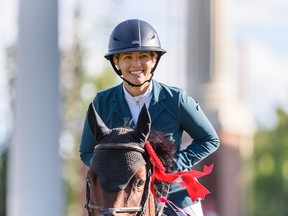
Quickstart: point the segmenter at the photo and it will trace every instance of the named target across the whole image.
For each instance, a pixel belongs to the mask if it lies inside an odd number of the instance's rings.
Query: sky
[[[231,40],[234,49],[245,53],[246,83],[246,99],[251,109],[259,127],[270,128],[276,124],[275,107],[281,106],[288,111],[288,45],[287,41],[288,35],[288,0],[227,0]],[[166,71],[168,67],[172,70],[184,71],[186,67],[181,59],[185,57],[181,50],[185,50],[185,45],[181,43],[175,43],[175,38],[180,41],[185,40],[187,13],[185,4],[190,0],[180,0],[176,2],[172,0],[148,0],[144,1],[128,0],[87,0],[83,1],[73,0],[59,0],[59,44],[62,49],[68,48],[73,39],[73,32],[72,17],[75,6],[81,2],[81,22],[78,27],[80,36],[85,42],[85,48],[87,52],[86,64],[89,73],[97,73],[104,67],[109,67],[109,63],[103,59],[103,54],[107,51],[106,46],[110,32],[115,25],[121,21],[131,18],[139,18],[151,23],[160,36],[162,46],[169,51],[179,49],[178,56],[166,53],[157,70]],[[18,0],[12,0],[6,1],[0,0],[0,96],[1,100],[0,109],[0,143],[7,138],[7,134],[12,127],[11,123],[12,119],[11,108],[9,104],[9,97],[6,67],[5,62],[5,49],[17,43]],[[173,85],[173,80],[179,79],[183,76],[173,77],[168,80],[166,76],[159,76],[159,80]],[[239,70],[239,66],[236,59],[234,67]],[[172,14],[171,8],[176,9]]]
[[[2,144],[8,137],[12,129],[12,115],[11,108],[9,104],[9,96],[8,87],[9,85],[6,74],[6,65],[4,64],[5,60],[6,62],[4,54],[7,47],[13,44],[16,38],[16,24],[15,9],[16,5],[15,0],[7,1],[1,0],[0,3],[0,61],[0,100],[1,98],[0,107],[0,151],[1,153]]]
[[[236,40],[243,40],[245,39],[258,41],[258,42],[264,44],[262,45],[268,46],[271,51],[281,55],[282,54],[287,56],[288,50],[288,46],[285,40],[288,34],[288,1],[284,0],[234,0],[232,6],[233,13],[234,33]]]
[[[233,0],[231,6],[231,11],[233,11],[233,16],[232,20],[233,26],[233,42],[245,50],[245,56],[247,63],[249,90],[248,100],[259,127],[272,127],[276,124],[275,107],[281,107],[288,111],[288,45],[287,41],[288,35],[288,1],[284,0]]]

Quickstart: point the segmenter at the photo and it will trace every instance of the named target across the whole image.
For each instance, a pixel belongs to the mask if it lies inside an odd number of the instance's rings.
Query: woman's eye
[[[141,55],[140,58],[143,59],[150,57],[149,56],[145,54],[146,55]]]
[[[122,58],[124,59],[131,59],[132,57],[127,55]]]

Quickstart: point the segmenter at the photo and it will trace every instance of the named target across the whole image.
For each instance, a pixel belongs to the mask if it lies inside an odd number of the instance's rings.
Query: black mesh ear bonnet
[[[88,111],[88,119],[90,127],[97,141],[97,145],[95,147],[94,154],[91,161],[91,165],[97,176],[103,189],[109,191],[117,191],[126,187],[130,180],[141,166],[146,165],[146,162],[142,154],[144,153],[144,145],[150,132],[150,117],[145,106],[139,115],[138,124],[134,130],[126,127],[110,129],[107,128],[95,110],[92,104],[91,104]]]

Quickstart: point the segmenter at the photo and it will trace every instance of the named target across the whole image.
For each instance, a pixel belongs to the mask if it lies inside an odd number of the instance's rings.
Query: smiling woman
[[[92,103],[95,109],[106,125],[110,128],[122,127],[123,125],[133,128],[138,126],[138,117],[141,109],[145,104],[148,108],[151,116],[151,128],[162,133],[175,144],[177,151],[174,158],[174,164],[178,171],[190,170],[195,165],[214,152],[219,146],[220,142],[215,130],[201,109],[198,103],[192,98],[182,89],[164,84],[152,79],[160,59],[166,52],[161,46],[158,35],[154,28],[147,22],[137,19],[130,19],[119,23],[113,30],[110,36],[108,46],[108,51],[105,57],[111,64],[114,70],[123,81],[123,83],[103,91],[98,92]],[[192,202],[187,191],[177,184],[173,183],[169,192],[169,199],[189,214],[199,216],[203,215],[200,200],[196,199]],[[98,142],[92,136],[93,129],[88,125],[88,118],[86,115],[80,147],[80,156],[82,161],[89,167],[93,154],[94,148],[97,148]],[[185,130],[190,136],[192,141],[186,148],[182,150],[182,135]],[[197,208],[197,214],[194,214]],[[168,207],[165,211],[169,211]]]

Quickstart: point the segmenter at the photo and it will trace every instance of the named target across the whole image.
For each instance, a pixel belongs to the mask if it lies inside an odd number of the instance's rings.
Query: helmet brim
[[[110,60],[110,57],[116,54],[131,52],[138,52],[153,51],[157,52],[161,54],[160,56],[164,55],[166,52],[167,51],[161,48],[153,47],[146,47],[140,46],[142,47],[135,47],[122,49],[114,50],[110,51],[103,56],[108,60]]]

